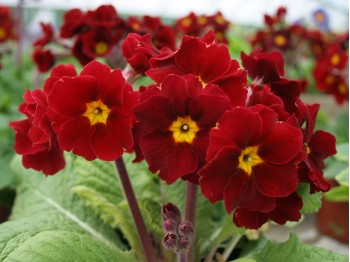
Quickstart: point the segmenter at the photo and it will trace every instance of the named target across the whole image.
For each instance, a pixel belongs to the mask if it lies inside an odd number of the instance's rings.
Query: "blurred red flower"
[[[33,59],[39,70],[39,71],[43,73],[47,72],[54,66],[55,62],[55,57],[53,53],[49,50],[40,49],[36,49],[33,54]]]

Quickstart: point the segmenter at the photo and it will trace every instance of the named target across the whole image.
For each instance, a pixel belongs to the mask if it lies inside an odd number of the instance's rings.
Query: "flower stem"
[[[186,187],[186,193],[185,214],[185,220],[186,220],[192,223],[194,229],[196,228],[195,226],[196,212],[197,196],[197,192],[198,186],[188,181],[187,180]],[[192,261],[193,253],[194,253],[195,239],[195,233],[194,233],[187,256],[187,261]]]
[[[237,236],[232,239],[231,243],[229,243],[229,245],[225,250],[223,254],[224,261],[227,261],[228,258],[239,241],[243,235],[242,236],[241,234]]]
[[[154,250],[152,245],[152,241],[146,229],[135,195],[125,166],[123,158],[119,157],[115,162],[119,175],[122,186],[134,221],[142,246],[143,247],[147,262],[155,262],[156,258]]]
[[[177,252],[178,262],[186,262],[187,261],[186,258],[186,253],[179,252],[178,254]]]

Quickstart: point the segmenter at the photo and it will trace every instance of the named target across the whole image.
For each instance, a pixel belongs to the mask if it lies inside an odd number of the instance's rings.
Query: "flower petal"
[[[294,164],[276,165],[272,165],[267,163],[263,163],[253,167],[254,177],[255,175],[256,186],[257,190],[262,194],[266,196],[273,197],[283,197],[287,196],[293,192],[296,191],[298,182],[299,182],[297,172],[297,166]]]

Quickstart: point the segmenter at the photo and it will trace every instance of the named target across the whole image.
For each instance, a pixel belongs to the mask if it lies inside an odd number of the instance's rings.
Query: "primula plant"
[[[331,187],[323,177],[324,159],[336,153],[335,138],[331,133],[314,129],[319,104],[305,104],[300,98],[303,82],[285,77],[283,56],[277,52],[255,51],[249,54],[241,53],[241,64],[230,56],[228,47],[217,40],[214,32],[210,31],[201,37],[184,35],[178,47],[158,46],[153,34],[130,33],[123,39],[119,30],[123,23],[110,6],[103,6],[84,15],[80,10],[72,10],[65,14],[65,21],[61,29],[61,37],[77,36],[71,50],[81,62],[86,58],[83,69],[78,73],[73,65],[56,65],[41,88],[26,90],[19,111],[24,115],[22,119],[9,123],[15,132],[15,150],[21,157],[23,169],[17,156],[12,163],[18,185],[17,197],[10,221],[0,226],[0,260],[33,261],[176,261],[222,261],[236,259],[240,261],[313,261],[324,259],[346,261],[347,257],[303,244],[294,234],[286,243],[280,244],[263,240],[259,246],[246,245],[252,232],[262,232],[270,223],[285,224],[290,221],[298,222],[304,214],[318,211],[322,192],[327,192]],[[122,52],[128,65],[118,68],[112,56]],[[48,40],[36,41],[35,46],[46,45],[53,34],[50,28],[42,24]],[[146,76],[152,84],[136,88],[135,81]],[[93,59],[108,51],[108,58],[104,63]],[[130,19],[137,30],[136,20]],[[149,17],[143,21],[149,26]]]

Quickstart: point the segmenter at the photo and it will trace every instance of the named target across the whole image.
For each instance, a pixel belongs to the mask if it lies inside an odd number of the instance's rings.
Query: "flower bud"
[[[178,244],[179,252],[185,253],[189,250],[191,242],[190,239],[186,238],[179,238],[181,239],[177,242],[179,242]]]
[[[163,223],[162,228],[163,226],[163,230],[167,233],[169,232],[171,233],[175,233],[178,225],[177,224],[175,220],[171,219],[166,219]]]
[[[178,227],[178,231],[180,236],[186,238],[192,238],[194,234],[194,229],[192,223],[188,221],[182,221]]]
[[[178,207],[171,203],[168,203],[162,207],[161,214],[164,222],[165,221],[168,219],[174,220],[177,225],[180,223],[181,218],[181,214],[179,209],[178,208]]]
[[[172,249],[176,250],[177,248],[178,236],[176,234],[172,233],[166,233],[162,240],[163,245],[165,248],[166,249]]]

